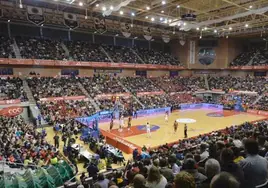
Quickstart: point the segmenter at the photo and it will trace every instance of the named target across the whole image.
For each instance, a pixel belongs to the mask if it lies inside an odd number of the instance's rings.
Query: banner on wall
[[[96,73],[107,74],[113,73],[111,74],[118,73],[122,73],[122,69],[94,69],[95,74]]]
[[[121,31],[124,37],[125,36],[127,38],[129,38],[131,35],[131,24],[127,23],[121,23]]]
[[[195,41],[190,41],[190,64],[195,64],[195,58],[196,50],[195,47],[196,49]]]
[[[65,11],[64,16],[64,24],[71,29],[74,29],[78,27],[79,25],[78,20],[77,22],[77,17],[76,15],[71,13],[66,13]]]
[[[0,100],[0,105],[4,105],[15,104],[19,104],[22,102],[18,99],[13,99],[9,100]]]
[[[42,8],[39,7],[27,6],[27,19],[31,22],[37,25],[39,25],[43,23],[44,23],[45,19],[45,17],[44,17]]]
[[[94,17],[94,26],[97,32],[101,34],[105,33],[107,30],[106,22],[104,17]]]
[[[144,38],[149,41],[152,39],[151,30],[151,28],[150,27],[146,27],[143,29],[144,33]]]
[[[53,101],[68,100],[84,100],[87,98],[84,96],[65,96],[61,97],[55,97],[41,98],[40,101],[45,101],[43,102],[48,101]]]
[[[100,94],[95,97],[95,99],[111,99],[113,97],[118,97],[127,98],[131,97],[131,93],[110,93],[106,94]]]

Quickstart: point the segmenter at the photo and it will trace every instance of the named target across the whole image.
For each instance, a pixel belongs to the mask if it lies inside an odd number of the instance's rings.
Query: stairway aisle
[[[87,91],[80,82],[79,80],[78,83],[77,81],[78,86],[84,94],[86,97],[87,95],[87,97],[91,103],[94,107],[96,111],[100,111],[99,105],[101,104],[99,104],[95,103],[99,101],[96,101],[91,97]]]

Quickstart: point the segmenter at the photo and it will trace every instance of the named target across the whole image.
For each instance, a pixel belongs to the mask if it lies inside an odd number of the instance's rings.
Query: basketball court
[[[124,128],[122,132],[118,132],[118,124],[114,124],[114,129],[109,133],[109,122],[105,123],[100,123],[99,127],[104,135],[108,134],[113,135],[121,139],[140,147],[146,146],[147,147],[154,147],[168,143],[172,143],[184,138],[184,124],[180,123],[178,127],[177,133],[174,134],[173,123],[177,120],[183,118],[187,118],[191,119],[196,120],[196,122],[187,124],[188,128],[188,137],[198,136],[198,135],[211,132],[217,130],[223,129],[230,126],[235,125],[239,125],[245,122],[249,122],[268,118],[267,117],[248,113],[221,110],[221,111],[213,109],[192,109],[190,110],[182,110],[174,112],[169,116],[168,122],[165,121],[165,116],[164,114],[148,116],[135,119],[132,119],[132,128],[128,131],[126,127]],[[148,139],[145,126],[148,121],[151,126],[151,138]],[[127,125],[127,118],[125,118],[125,126]]]

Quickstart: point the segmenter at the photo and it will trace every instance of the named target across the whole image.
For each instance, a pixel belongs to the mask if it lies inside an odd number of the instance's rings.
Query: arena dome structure
[[[191,187],[215,187],[217,181],[225,178],[223,188],[230,179],[234,187],[262,188],[267,187],[267,165],[268,85],[267,74],[268,66],[267,33],[268,2],[263,0],[217,0],[213,1],[207,0],[147,0],[59,0],[55,1],[41,0],[1,0],[0,5],[0,178],[0,188],[10,188],[99,187],[163,187],[187,185]],[[213,174],[208,174],[205,170],[197,171],[196,167],[219,169]]]

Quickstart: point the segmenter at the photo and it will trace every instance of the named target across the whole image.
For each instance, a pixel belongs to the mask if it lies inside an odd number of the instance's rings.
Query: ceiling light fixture
[[[135,13],[133,12],[132,11],[131,16],[135,16]]]
[[[150,10],[150,7],[148,6],[145,8],[148,10]]]
[[[249,9],[252,9],[254,7],[251,5],[250,4]]]
[[[164,18],[160,17],[160,21],[164,20],[162,19]]]
[[[164,13],[164,10],[162,10],[161,13]]]
[[[99,7],[99,4],[96,4],[96,7]]]
[[[122,15],[125,13],[122,11],[119,12],[121,16]]]
[[[177,5],[177,8],[180,8],[180,5]]]
[[[110,6],[110,10],[113,10],[115,8],[112,6]]]
[[[246,29],[249,25],[247,24],[245,24]]]
[[[195,29],[199,31],[200,30],[198,26],[197,28]]]
[[[10,20],[7,21],[10,22]]]
[[[185,22],[182,24],[185,26],[188,24]]]
[[[217,33],[217,30],[215,28],[214,33]]]
[[[227,34],[226,38],[228,39],[229,38]]]
[[[165,5],[166,3],[166,1],[162,1],[162,5]]]
[[[103,8],[102,6],[102,10],[105,11],[108,9],[104,6]]]
[[[205,27],[204,30],[207,30],[209,28]]]
[[[147,19],[148,19],[148,16],[144,17]]]
[[[229,27],[229,30],[232,30],[232,27]]]
[[[199,38],[202,39],[202,35],[201,34]]]
[[[155,21],[155,18],[153,17],[152,16],[151,21]]]
[[[83,6],[83,2],[79,2],[79,6]]]

